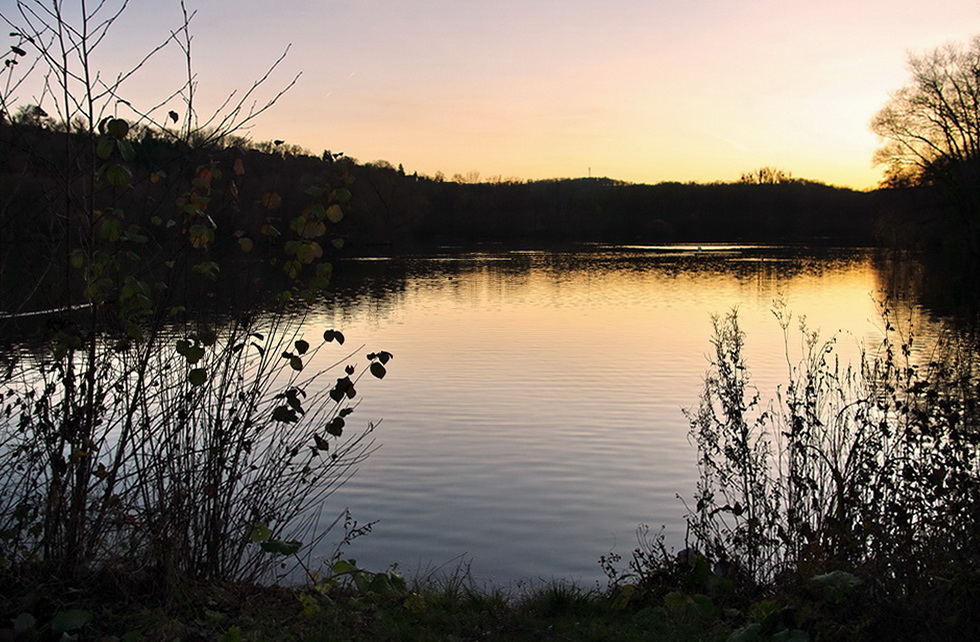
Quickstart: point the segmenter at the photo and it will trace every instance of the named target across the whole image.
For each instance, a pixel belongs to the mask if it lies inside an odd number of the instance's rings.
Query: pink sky
[[[282,138],[318,153],[325,149],[342,151],[364,162],[382,159],[423,174],[480,172],[482,176],[538,178],[604,176],[635,182],[736,180],[742,172],[770,164],[797,176],[861,188],[874,187],[882,173],[870,165],[877,141],[867,128],[870,118],[906,79],[905,56],[980,33],[980,6],[973,0],[914,1],[904,0],[647,0],[494,0],[297,0],[265,1],[197,0],[187,4],[198,11],[192,26],[201,111],[213,107],[227,90],[246,87],[291,43],[290,54],[264,96],[302,70],[301,80],[249,133],[254,140]],[[165,0],[132,0],[126,16],[103,46],[105,68],[125,63],[180,23],[179,4]],[[179,56],[166,54],[127,87],[127,96],[147,103],[181,81]],[[9,13],[15,0],[0,0],[0,12]]]

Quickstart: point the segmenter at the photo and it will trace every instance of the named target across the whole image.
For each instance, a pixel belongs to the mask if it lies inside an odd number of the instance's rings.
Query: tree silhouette
[[[741,175],[739,182],[747,184],[785,184],[795,182],[791,173],[773,167],[765,166],[756,170]]]
[[[885,185],[892,186],[927,184],[942,185],[952,190],[960,205],[977,212],[976,189],[965,178],[973,179],[980,154],[980,36],[976,36],[966,46],[950,43],[921,55],[910,55],[908,61],[910,76],[908,84],[896,91],[871,121],[871,128],[883,142],[873,158],[876,164],[885,166],[886,174]]]

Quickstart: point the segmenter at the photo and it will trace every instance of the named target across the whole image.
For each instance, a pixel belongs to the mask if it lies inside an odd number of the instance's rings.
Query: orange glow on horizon
[[[342,151],[364,162],[385,160],[412,173],[531,179],[605,177],[636,183],[736,181],[743,172],[769,165],[798,177],[859,189],[875,188],[882,175],[870,162],[878,142],[867,127],[871,117],[906,80],[905,52],[920,52],[980,33],[980,8],[971,0],[952,0],[928,6],[919,0],[816,0],[790,3],[765,0],[751,2],[615,0],[600,4],[578,0],[502,0],[488,4],[444,0],[351,2],[303,0],[275,6],[253,0],[188,3],[198,13],[191,24],[199,113],[205,118],[231,91],[245,91],[291,42],[290,55],[256,99],[260,105],[301,70],[302,79],[246,132],[255,140],[282,139],[313,151]],[[104,77],[114,77],[181,23],[178,4],[133,3],[98,50]],[[154,105],[185,80],[180,52],[171,50],[124,85],[122,94],[134,104]],[[181,105],[165,104],[157,116],[162,122],[168,110]]]

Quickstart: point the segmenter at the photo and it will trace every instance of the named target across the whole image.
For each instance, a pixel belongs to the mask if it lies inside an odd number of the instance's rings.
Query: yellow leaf
[[[322,247],[316,241],[309,241],[301,244],[298,248],[296,254],[297,259],[306,264],[310,264],[316,259],[322,257],[323,253]]]
[[[276,209],[281,206],[281,198],[279,194],[273,191],[264,193],[261,200],[264,208],[271,210]]]

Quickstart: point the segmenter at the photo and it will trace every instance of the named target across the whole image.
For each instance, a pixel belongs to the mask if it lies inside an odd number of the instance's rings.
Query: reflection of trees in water
[[[325,307],[340,311],[356,308],[369,309],[372,314],[384,315],[403,301],[407,292],[451,287],[476,274],[485,274],[497,281],[517,284],[534,274],[544,275],[556,285],[578,278],[616,273],[648,274],[667,279],[686,277],[734,278],[741,283],[755,283],[768,286],[803,276],[818,276],[870,260],[871,251],[865,250],[831,248],[821,249],[786,247],[733,247],[724,249],[702,248],[675,248],[664,246],[647,248],[599,248],[571,251],[512,251],[468,252],[384,257],[380,259],[344,261],[336,267],[331,291],[325,295]]]
[[[931,314],[945,319],[959,327],[965,328],[976,324],[980,306],[980,291],[971,273],[959,270],[948,263],[926,256],[914,255],[903,252],[882,252],[875,254],[874,266],[880,282],[880,288],[891,300],[906,300],[921,306]]]
[[[804,276],[821,276],[863,264],[870,264],[877,282],[877,290],[892,300],[925,307],[932,315],[962,320],[975,318],[977,290],[950,288],[951,277],[907,254],[848,248],[803,248],[774,246],[709,248],[661,246],[645,248],[597,247],[566,251],[512,251],[501,249],[482,251],[445,250],[428,253],[336,260],[332,284],[315,308],[339,325],[355,311],[379,318],[388,316],[412,293],[463,287],[474,275],[485,275],[493,282],[515,288],[537,274],[547,279],[557,288],[569,280],[613,274],[648,275],[663,279],[694,278],[727,278],[768,290],[779,290],[780,283]],[[188,305],[188,315],[218,326],[242,315],[270,312],[261,302],[268,299],[266,290],[284,285],[267,279],[257,286],[255,266],[244,266],[238,272],[230,271],[207,294],[190,289],[178,295],[181,302]],[[15,344],[40,348],[44,338],[67,321],[54,315],[1,322],[6,351]]]
[[[923,270],[922,263],[913,256],[906,253],[883,251],[875,254],[873,261],[879,290],[890,299],[910,299],[922,297]]]

